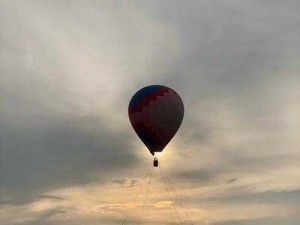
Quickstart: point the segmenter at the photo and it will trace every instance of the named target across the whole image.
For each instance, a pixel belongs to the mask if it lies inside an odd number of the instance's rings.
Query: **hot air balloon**
[[[172,204],[180,224],[185,224],[181,216],[176,207],[175,201],[172,197],[176,197],[180,201],[172,183],[155,156],[155,153],[164,151],[164,149],[174,136],[178,130],[182,122],[184,114],[184,105],[179,95],[175,91],[168,87],[160,85],[150,85],[141,89],[134,94],[129,104],[128,111],[130,121],[135,132],[146,146],[154,157],[153,165],[148,170],[144,182],[147,183],[147,187],[140,215],[137,224],[140,225],[144,214],[144,209],[147,204],[148,195],[153,176],[153,167],[159,167],[161,178],[165,185],[165,190],[168,192],[169,200]],[[133,201],[136,202],[143,186],[143,181]],[[125,225],[129,217],[129,211],[121,224]],[[193,225],[189,215],[185,212],[189,224]],[[175,196],[172,196],[169,191],[171,186]],[[180,202],[181,207],[185,211],[182,203]]]
[[[168,87],[160,85],[150,85],[141,89],[134,94],[129,104],[128,112],[129,114],[129,118],[133,128],[139,137],[149,150],[152,155],[154,156],[156,152],[162,152],[166,146],[171,140],[179,128],[182,122],[184,114],[184,105],[179,95],[175,91]]]

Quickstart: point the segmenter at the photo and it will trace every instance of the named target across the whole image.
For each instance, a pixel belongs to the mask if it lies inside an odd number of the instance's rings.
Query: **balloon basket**
[[[158,167],[158,165],[159,163],[157,158],[155,157],[153,161],[153,167]]]

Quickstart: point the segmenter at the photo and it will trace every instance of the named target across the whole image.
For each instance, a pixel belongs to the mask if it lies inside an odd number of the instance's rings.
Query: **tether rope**
[[[143,180],[138,191],[133,200],[133,203],[135,203],[138,197],[139,193],[140,193],[143,186],[144,186],[144,182],[146,181],[148,176],[151,169],[152,168],[149,168],[144,179]],[[126,223],[130,213],[130,211],[129,211],[126,216],[122,223],[122,225],[124,225]],[[153,168],[152,165],[151,167]]]
[[[179,215],[178,211],[174,202],[170,194],[168,186],[165,179],[160,165],[159,166],[159,167],[162,179],[163,179],[165,186],[169,196],[170,201],[172,202],[173,208],[174,208],[179,221],[181,225],[183,225],[182,221]]]
[[[161,166],[160,167],[168,182],[171,186],[174,194],[178,200],[180,205],[182,208],[190,224],[193,225],[193,223],[188,213],[187,213],[185,208],[180,200],[180,196],[177,194],[174,183],[172,182],[171,181]]]
[[[144,200],[140,216],[138,223],[138,225],[140,225],[140,224],[142,220],[143,213],[145,205],[146,204],[149,191],[149,189],[152,179],[153,170],[153,166],[152,166],[150,174],[150,178],[148,184],[147,190]]]

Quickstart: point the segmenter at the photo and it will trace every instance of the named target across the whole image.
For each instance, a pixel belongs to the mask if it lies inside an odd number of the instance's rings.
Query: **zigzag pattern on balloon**
[[[146,95],[139,94],[130,102],[129,109],[129,113],[132,113],[141,111],[143,106],[147,106],[148,105],[150,101],[156,101],[158,96],[163,96],[165,91],[166,92],[170,91],[171,90],[164,87],[160,87],[151,92]],[[136,100],[137,98],[138,100],[138,101]]]

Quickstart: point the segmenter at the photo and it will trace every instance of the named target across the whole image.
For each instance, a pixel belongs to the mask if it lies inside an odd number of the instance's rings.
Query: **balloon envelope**
[[[155,152],[161,152],[174,136],[179,128],[183,119],[184,113],[184,105],[179,95],[173,89],[160,85],[152,85],[143,88],[134,94],[129,104],[128,112],[130,121],[136,133],[147,147],[153,156]]]

